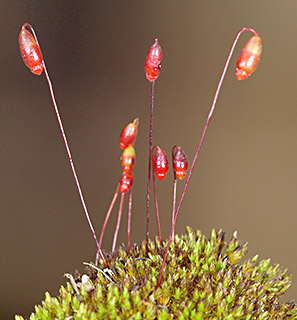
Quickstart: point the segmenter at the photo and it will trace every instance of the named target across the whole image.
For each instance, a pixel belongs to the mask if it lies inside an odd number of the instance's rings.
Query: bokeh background
[[[24,65],[19,53],[17,38],[23,22],[29,22],[35,27],[52,81],[77,170],[94,226],[99,234],[108,207],[121,174],[119,136],[124,126],[136,117],[140,118],[139,134],[137,139],[132,230],[132,242],[138,242],[145,238],[145,217],[150,91],[150,84],[145,78],[143,68],[146,54],[155,37],[159,38],[164,54],[162,71],[156,85],[156,100],[153,143],[159,145],[170,154],[173,144],[181,145],[191,162],[201,134],[228,51],[237,32],[243,27],[254,27],[263,39],[263,54],[259,67],[253,76],[245,81],[237,82],[234,74],[237,57],[245,43],[252,34],[246,33],[241,37],[230,65],[205,142],[178,220],[177,232],[184,232],[187,224],[209,235],[212,228],[222,228],[227,234],[228,240],[237,229],[239,238],[249,243],[249,257],[259,254],[262,259],[267,258],[286,267],[293,276],[293,284],[285,296],[286,301],[297,297],[297,269],[296,246],[297,201],[296,96],[297,71],[296,20],[297,4],[296,0],[219,1],[28,1],[12,0],[1,3],[0,82],[0,195],[0,251],[0,319],[12,319],[14,314],[28,315],[43,298],[45,290],[56,295],[61,284],[65,283],[64,273],[84,269],[82,261],[94,261],[96,248],[80,203],[52,105],[45,77],[33,75]],[[169,233],[172,195],[172,171],[164,182],[157,184],[163,236]],[[103,247],[110,250],[117,212],[118,203],[108,227]],[[119,238],[119,242],[126,242],[126,202]],[[156,236],[156,224],[152,217],[151,235]],[[177,186],[180,192],[183,182]]]

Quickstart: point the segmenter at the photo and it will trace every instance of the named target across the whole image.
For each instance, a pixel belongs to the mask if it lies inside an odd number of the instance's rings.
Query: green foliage
[[[278,265],[270,265],[270,260],[263,260],[257,263],[257,256],[243,262],[239,262],[247,250],[247,245],[241,245],[235,233],[229,243],[225,243],[225,234],[221,231],[216,232],[213,230],[209,240],[198,231],[194,233],[189,227],[186,235],[175,236],[175,241],[171,244],[161,286],[155,290],[166,244],[165,240],[161,245],[158,240],[150,241],[147,247],[145,241],[140,246],[135,245],[129,253],[125,248],[121,248],[115,255],[106,254],[110,269],[88,267],[86,275],[67,276],[70,280],[65,287],[61,287],[59,296],[55,298],[46,293],[42,306],[35,306],[35,313],[31,314],[30,320],[65,319],[90,320],[101,319],[165,319],[189,319],[236,320],[297,319],[297,306],[294,301],[281,303],[279,299],[290,286],[290,276]],[[20,316],[16,316],[15,320],[25,320]]]

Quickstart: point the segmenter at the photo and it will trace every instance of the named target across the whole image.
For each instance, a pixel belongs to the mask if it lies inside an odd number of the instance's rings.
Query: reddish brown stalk
[[[118,213],[118,217],[115,231],[114,236],[112,248],[112,252],[116,251],[115,250],[118,234],[121,220],[123,204],[124,200],[125,193],[121,193],[121,197],[119,209]]]
[[[159,241],[161,242],[162,237],[161,236],[160,220],[159,215],[159,211],[157,197],[156,182],[155,171],[153,168],[153,178],[154,194],[155,208],[157,224],[158,232]],[[155,146],[152,151],[152,159],[153,157],[154,149],[157,147]]]
[[[154,102],[154,95],[155,81],[153,81],[151,87],[151,100],[150,119],[149,139],[149,156],[148,173],[147,192],[147,215],[146,234],[146,242],[148,246],[149,234],[150,214],[150,187],[151,181],[152,153],[152,142],[153,122]]]
[[[131,248],[130,233],[131,235],[130,229],[131,231],[131,224],[132,208],[132,186],[129,192],[129,199],[128,210],[128,214],[127,231],[127,246],[129,252]]]
[[[78,191],[79,195],[84,211],[86,217],[94,239],[97,247],[97,251],[99,254],[106,268],[107,267],[107,263],[97,239],[87,208],[80,185],[79,181],[74,165],[72,157],[64,129],[58,108],[55,97],[52,84],[48,73],[44,59],[43,60],[43,65],[45,74],[48,84],[52,101],[54,106],[55,111],[59,125],[62,136],[67,153],[72,171]],[[25,23],[23,26],[30,29],[37,44],[40,48],[37,37],[33,28],[29,23]]]
[[[102,228],[99,240],[99,244],[101,247],[102,243],[102,242],[105,231],[108,221],[110,217],[111,212],[113,208],[118,195],[119,189],[119,182],[114,195],[109,208],[105,218],[104,223],[102,227]]]
[[[172,219],[171,223],[173,224],[174,222],[175,214],[176,200],[177,184],[177,180],[175,174],[174,176],[173,193],[173,198],[172,215]],[[174,231],[173,229],[172,237],[172,241],[174,241]]]
[[[229,52],[218,84],[212,104],[209,113],[202,135],[194,156],[194,157],[187,179],[176,211],[175,216],[173,223],[171,227],[167,245],[165,250],[162,264],[156,288],[160,286],[167,256],[167,255],[177,220],[189,183],[196,163],[203,143],[205,138],[206,133],[216,105],[217,100],[224,78],[230,61],[235,47],[241,34],[246,31],[251,31],[254,35],[258,35],[254,29],[250,28],[242,28],[237,34]]]
[[[176,176],[175,170],[173,170],[174,174],[174,178],[173,191],[173,199],[172,214],[171,225],[173,225],[174,221],[175,214],[176,200],[177,181]],[[179,148],[176,144],[172,149],[172,161],[174,158],[174,151]],[[172,241],[174,241],[174,231],[173,229],[172,237]]]

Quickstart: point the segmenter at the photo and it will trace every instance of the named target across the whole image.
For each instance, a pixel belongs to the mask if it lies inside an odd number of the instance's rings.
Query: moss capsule
[[[249,39],[242,51],[237,61],[237,65],[236,74],[237,80],[241,80],[245,79],[251,75],[256,69],[258,65],[262,51],[262,47],[260,35],[256,35]]]
[[[135,148],[130,145],[123,151],[121,159],[121,163],[123,168],[123,171],[127,173],[131,172],[135,163]]]
[[[130,145],[134,146],[135,140],[137,135],[139,119],[137,118],[131,123],[130,123],[125,127],[120,136],[120,147],[123,149],[125,149]]]
[[[128,173],[123,172],[122,176],[120,180],[120,189],[121,193],[126,193],[132,187],[134,179],[133,173],[132,172]]]
[[[158,42],[158,38],[157,40],[156,38],[154,43],[150,48],[147,54],[145,65],[146,78],[151,82],[155,81],[158,77],[161,70],[162,62],[162,56],[163,58],[162,50]]]
[[[19,40],[19,46],[21,54],[21,55],[26,66],[30,69],[33,74],[39,75],[42,73],[43,69],[43,57],[39,46],[31,33],[23,26],[20,32],[18,42]]]
[[[169,165],[167,156],[165,151],[160,148],[161,147],[157,147],[156,146],[157,150],[153,157],[153,163],[154,171],[156,172],[156,176],[157,176],[159,180],[163,180],[166,176],[167,173],[169,169]]]
[[[176,147],[173,148],[173,165],[175,176],[180,180],[181,180],[186,176],[186,172],[188,168],[188,163],[186,155],[181,148],[176,146]],[[176,152],[174,154],[174,149],[177,148]]]

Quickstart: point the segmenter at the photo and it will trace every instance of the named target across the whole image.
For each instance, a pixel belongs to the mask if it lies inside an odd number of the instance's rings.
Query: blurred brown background
[[[221,228],[227,232],[227,240],[237,229],[239,238],[249,243],[249,257],[259,253],[261,259],[267,258],[288,268],[293,277],[293,284],[285,296],[286,300],[297,297],[297,270],[296,247],[297,200],[296,99],[297,68],[296,23],[297,1],[172,1],[30,1],[10,0],[1,4],[0,142],[1,212],[0,236],[1,246],[0,281],[0,319],[12,319],[15,313],[28,315],[43,298],[45,290],[54,295],[65,281],[63,273],[84,269],[82,262],[94,260],[96,249],[81,206],[53,109],[45,76],[36,77],[23,65],[16,40],[23,22],[29,22],[35,27],[52,81],[77,170],[94,226],[99,234],[106,212],[121,174],[119,136],[122,129],[137,116],[141,119],[136,145],[137,159],[135,170],[132,240],[138,242],[145,238],[145,215],[150,89],[143,70],[146,53],[157,36],[164,52],[163,68],[157,84],[153,143],[158,144],[170,154],[173,144],[181,145],[191,161],[202,131],[227,54],[237,32],[243,27],[253,27],[260,33],[263,43],[263,56],[256,72],[249,80],[237,82],[234,74],[237,57],[245,43],[252,34],[246,33],[241,37],[230,65],[205,142],[178,220],[177,232],[184,232],[187,225],[208,235],[212,228]],[[163,234],[167,237],[170,225],[172,172],[158,189]],[[104,240],[104,248],[110,250],[118,203]],[[126,241],[126,214],[124,214],[118,242]],[[154,217],[150,235],[157,234]],[[177,187],[181,192],[183,182]]]

